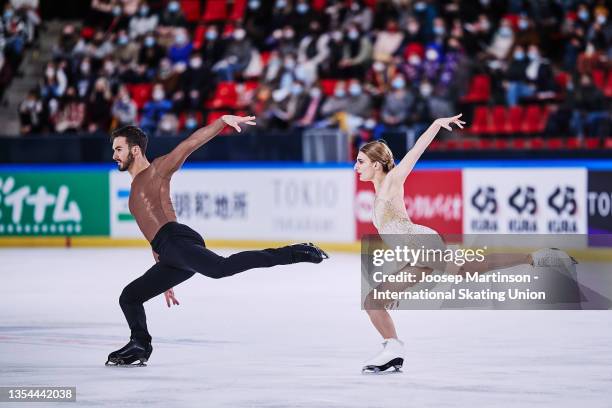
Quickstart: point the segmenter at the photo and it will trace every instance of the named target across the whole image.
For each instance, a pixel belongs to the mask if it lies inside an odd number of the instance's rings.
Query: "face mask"
[[[305,14],[308,10],[309,9],[308,5],[304,3],[301,3],[297,5],[296,9],[299,14]]]
[[[529,59],[534,60],[535,60],[539,58],[539,53],[536,51],[531,51],[527,53],[529,54],[528,55]]]
[[[149,10],[148,6],[142,6],[139,12],[142,17],[147,16],[149,12]]]
[[[490,27],[490,24],[488,20],[482,20],[480,23],[480,25],[481,29],[485,31],[489,31]]]
[[[46,76],[49,77],[53,77],[55,75],[55,71],[54,68],[47,68],[45,72]]]
[[[295,68],[296,62],[294,60],[290,59],[291,60],[287,60],[284,62],[284,66],[286,69],[293,70],[291,69]]]
[[[528,28],[529,24],[527,20],[519,20],[518,25],[519,29],[522,30],[526,30]]]
[[[385,66],[384,65],[382,62],[378,61],[374,63],[373,66],[374,71],[378,72],[382,72],[383,71]]]
[[[109,61],[104,64],[104,71],[109,74],[111,74],[114,72],[114,68],[115,68],[113,63]]]
[[[206,39],[210,41],[211,40],[215,40],[218,36],[217,32],[213,30],[211,30],[206,32]]]
[[[198,125],[197,120],[194,118],[191,117],[187,119],[185,123],[185,127],[188,129],[195,129]]]
[[[129,40],[127,36],[120,36],[118,39],[118,45],[123,46],[127,44]]]
[[[524,52],[522,51],[516,51],[514,54],[514,59],[519,60],[523,60],[525,56]]]
[[[173,1],[168,4],[168,11],[172,12],[170,13],[175,13],[179,11],[180,7],[179,3],[175,1]]]
[[[113,15],[115,16],[119,16],[121,13],[121,7],[119,6],[115,6],[112,11]]]
[[[397,78],[392,81],[392,87],[395,89],[403,89],[405,86],[405,80],[402,78]]]
[[[433,28],[434,34],[435,34],[439,36],[443,35],[445,32],[445,28],[441,26],[436,26]]]
[[[356,96],[360,95],[362,90],[360,85],[358,84],[351,84],[349,88],[349,92],[352,96]]]
[[[418,65],[421,63],[421,59],[418,55],[414,54],[410,56],[408,62],[409,60],[409,64],[414,65]]]
[[[318,88],[312,88],[310,91],[310,97],[314,98],[315,99],[320,97],[321,95],[321,90]]]
[[[343,98],[346,94],[344,89],[340,88],[341,89],[337,89],[334,91],[334,95],[339,98]]]
[[[255,1],[251,1],[248,3],[249,9],[254,10],[255,10],[259,9],[260,5],[260,1],[256,0]]]
[[[89,73],[90,71],[90,64],[88,63],[82,63],[81,66],[81,72],[85,74]]]
[[[10,10],[5,11],[4,14],[4,18],[8,20],[12,18],[14,14],[13,11],[13,10],[8,9]]]
[[[159,101],[163,99],[165,95],[164,96],[164,91],[159,89],[156,89],[153,93],[153,98],[154,100]]]
[[[608,20],[607,19],[606,15],[600,14],[599,14],[596,19],[597,23],[599,23],[601,25],[606,24],[604,23]]]
[[[500,28],[499,33],[502,37],[508,37],[512,36],[513,31],[512,30],[510,27],[504,26]]]
[[[431,95],[433,90],[431,85],[427,84],[425,84],[420,86],[420,93],[425,97],[427,97]]]
[[[354,40],[358,38],[359,37],[359,33],[355,30],[350,30],[348,34],[348,38],[352,40]]]
[[[437,60],[438,56],[438,52],[432,49],[430,49],[426,51],[426,57],[428,60],[433,61]]]
[[[338,42],[340,42],[342,40],[343,36],[342,32],[338,31],[334,31],[332,34],[332,39]]]
[[[194,58],[190,60],[190,67],[194,69],[198,69],[202,64],[202,60],[199,58]]]
[[[241,29],[239,29],[234,32],[234,39],[238,41],[239,41],[245,38],[246,33],[245,30]]]
[[[583,9],[578,14],[578,16],[581,20],[586,21],[589,19],[589,13],[588,11]]]
[[[187,42],[187,38],[185,34],[181,33],[182,34],[178,34],[175,36],[175,40],[177,44],[182,45],[186,43]]]
[[[288,29],[283,32],[284,39],[293,39],[295,34],[293,30],[289,29]]]
[[[276,8],[280,9],[285,8],[287,4],[285,0],[278,0],[275,5]]]
[[[303,87],[299,84],[293,84],[291,88],[291,93],[294,95],[298,95],[302,93],[303,89]]]
[[[148,47],[152,47],[155,43],[155,39],[152,37],[146,37],[144,43],[145,46]]]
[[[425,10],[426,6],[425,2],[419,1],[421,2],[416,2],[414,5],[414,9],[417,11],[421,11]]]

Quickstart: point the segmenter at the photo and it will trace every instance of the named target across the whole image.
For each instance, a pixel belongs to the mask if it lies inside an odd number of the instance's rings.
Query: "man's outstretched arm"
[[[180,168],[190,154],[205,144],[216,136],[224,129],[226,125],[232,126],[237,132],[241,132],[240,124],[255,125],[255,116],[249,116],[243,117],[231,115],[224,115],[209,125],[199,129],[192,134],[168,154],[164,156],[158,170],[165,176],[169,176]]]

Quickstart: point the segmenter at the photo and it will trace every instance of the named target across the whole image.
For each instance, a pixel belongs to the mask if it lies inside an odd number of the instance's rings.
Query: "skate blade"
[[[389,374],[402,373],[401,369],[403,365],[403,358],[397,358],[392,360],[386,364],[381,366],[366,366],[362,368],[362,374]],[[387,371],[389,368],[393,368],[393,370]]]
[[[146,363],[147,359],[141,359],[137,361],[139,362],[134,362],[129,364],[125,363],[124,364],[122,360],[116,361],[112,361],[108,360],[105,364],[105,366],[110,367],[132,368],[133,367],[147,367]]]
[[[310,242],[307,244],[317,249],[321,254],[322,259],[329,259],[329,255],[323,250],[319,247],[314,244],[315,243]]]

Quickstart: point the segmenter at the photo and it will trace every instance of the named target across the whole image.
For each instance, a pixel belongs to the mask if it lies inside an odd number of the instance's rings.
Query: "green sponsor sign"
[[[44,172],[0,172],[0,235],[40,236],[45,235],[110,235],[109,216],[109,185],[108,172],[101,171],[67,172],[56,171]]]

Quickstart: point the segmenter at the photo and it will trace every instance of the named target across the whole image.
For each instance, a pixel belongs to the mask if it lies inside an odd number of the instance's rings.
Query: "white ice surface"
[[[251,271],[222,280],[213,280],[197,275],[174,289],[181,305],[168,310],[161,296],[146,303],[149,327],[154,339],[154,351],[147,368],[105,368],[106,354],[126,344],[129,334],[117,300],[122,288],[152,265],[151,252],[144,249],[0,249],[0,386],[77,386],[77,403],[61,406],[176,407],[464,407],[473,406],[610,407],[612,403],[612,311],[396,311],[392,313],[408,351],[403,374],[373,376],[360,374],[361,363],[379,350],[380,340],[360,306],[360,271],[358,255],[336,253],[322,265],[303,264]],[[43,404],[16,404],[20,407]]]

